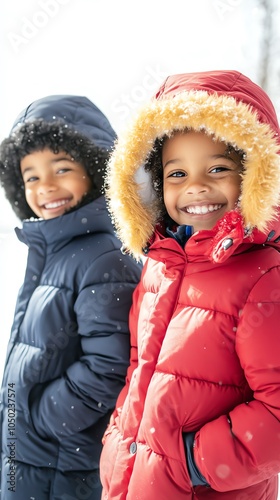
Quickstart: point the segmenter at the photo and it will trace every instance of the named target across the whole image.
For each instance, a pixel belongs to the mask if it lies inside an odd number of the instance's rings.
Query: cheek
[[[238,177],[233,177],[225,183],[223,187],[221,187],[221,191],[224,191],[224,193],[227,198],[229,203],[233,205],[236,203],[240,195],[241,189],[241,180],[238,175]]]
[[[176,208],[177,204],[176,202],[177,200],[172,191],[173,190],[165,190],[167,191],[163,191],[163,200],[165,208],[171,218],[173,218],[175,217],[175,213],[177,213],[177,209]]]
[[[163,187],[163,195],[164,201],[165,203],[174,204],[172,205],[176,204],[176,201],[179,195],[177,187],[170,185],[169,186]]]
[[[66,185],[64,183],[64,188],[71,192],[73,196],[77,199],[79,199],[83,196],[88,192],[90,188],[90,184],[89,180],[85,177],[78,176]]]
[[[80,182],[81,186],[81,190],[84,190],[85,193],[87,191],[90,190],[91,186],[91,180],[85,175],[83,175],[82,178],[82,182]]]

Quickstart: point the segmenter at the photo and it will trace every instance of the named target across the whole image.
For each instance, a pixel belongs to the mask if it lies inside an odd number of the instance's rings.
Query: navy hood
[[[33,102],[18,115],[13,125],[10,135],[17,131],[18,127],[27,122],[33,122],[34,120],[41,119],[47,122],[51,123],[55,121],[62,121],[79,133],[85,136],[99,148],[111,149],[116,138],[116,134],[106,117],[97,106],[86,97],[81,96],[63,95],[52,95],[37,100]]]

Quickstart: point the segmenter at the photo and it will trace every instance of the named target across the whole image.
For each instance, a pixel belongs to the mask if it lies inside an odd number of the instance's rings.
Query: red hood
[[[195,73],[180,74],[169,76],[162,85],[154,97],[158,100],[173,97],[185,91],[205,91],[209,94],[225,95],[233,97],[236,101],[240,101],[251,106],[257,113],[259,121],[263,123],[267,123],[275,132],[277,139],[280,145],[279,126],[275,109],[271,101],[265,92],[256,84],[244,75],[237,71],[232,70],[222,71],[211,71]]]

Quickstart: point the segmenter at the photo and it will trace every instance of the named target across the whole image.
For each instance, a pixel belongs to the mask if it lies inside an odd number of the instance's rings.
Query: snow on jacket
[[[119,140],[111,160],[108,176],[110,208],[123,243],[132,254],[139,256],[145,247],[148,256],[140,283],[135,291],[130,317],[132,341],[131,362],[125,387],[120,394],[115,411],[104,437],[104,446],[101,456],[101,477],[104,500],[153,500],[157,498],[164,500],[218,500],[277,500],[277,475],[280,470],[280,253],[279,194],[280,190],[279,129],[273,105],[265,93],[249,79],[236,71],[214,71],[200,73],[176,75],[169,77],[149,105],[142,110],[130,128]],[[203,130],[245,151],[246,159],[240,210],[228,212],[212,230],[195,232],[184,246],[166,235],[165,228],[158,224],[155,197],[149,176],[142,169],[155,140],[176,129],[183,130],[187,127],[199,131]],[[196,486],[191,482],[184,448],[183,433],[195,433],[194,461],[207,484]]]
[[[24,282],[18,297],[14,322],[9,343],[2,389],[2,420],[3,462],[5,466],[2,476],[2,494],[4,500],[12,462],[6,461],[11,455],[10,443],[15,440],[17,467],[24,477],[17,476],[16,490],[18,496],[21,490],[20,481],[32,481],[34,488],[34,498],[43,499],[43,482],[48,476],[46,469],[55,470],[51,498],[85,498],[76,496],[67,475],[68,471],[97,471],[102,444],[101,439],[124,381],[129,359],[129,336],[127,320],[133,292],[141,270],[134,260],[121,254],[119,241],[116,236],[106,208],[105,200],[102,196],[94,201],[68,214],[49,220],[28,220],[23,222],[23,229],[17,230],[18,236],[29,248],[27,267]],[[60,478],[64,475],[65,484],[69,483],[68,489],[61,489]],[[36,466],[37,474],[30,470],[29,466]]]

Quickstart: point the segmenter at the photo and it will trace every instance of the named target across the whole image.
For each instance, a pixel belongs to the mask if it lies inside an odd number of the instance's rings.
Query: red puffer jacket
[[[277,123],[273,108],[246,78],[234,72],[214,73],[216,88],[220,80],[221,95],[212,95],[213,74],[203,74],[204,90],[197,93],[177,94],[185,79],[180,75],[175,97],[154,103],[138,119],[128,135],[118,144],[110,165],[111,187],[110,201],[116,224],[128,249],[135,254],[149,241],[149,250],[141,281],[135,291],[130,317],[132,342],[131,359],[126,385],[120,395],[105,436],[101,462],[101,477],[103,485],[103,500],[219,500],[277,500],[277,475],[280,470],[280,255],[279,250],[280,232],[279,213],[274,204],[280,189],[280,171],[276,131]],[[153,202],[139,194],[139,189],[123,190],[125,183],[133,185],[140,167],[155,138],[173,128],[195,127],[203,120],[203,127],[220,138],[222,129],[229,141],[247,152],[240,211],[229,212],[212,230],[195,232],[183,248],[175,239],[167,237],[163,227],[156,224],[152,237],[149,232],[153,226]],[[195,432],[194,461],[208,485],[194,487],[189,476],[182,433]],[[263,116],[257,115],[234,95],[234,83],[238,81],[238,97],[241,86],[249,101],[263,102]],[[246,116],[247,126],[241,123],[240,109]],[[234,131],[233,117],[237,115],[238,131]],[[201,116],[202,102],[204,98],[205,117]],[[183,100],[185,104],[185,117],[181,118]],[[215,116],[210,112],[215,98]],[[256,171],[264,173],[261,180]],[[206,94],[207,80],[210,90]]]

